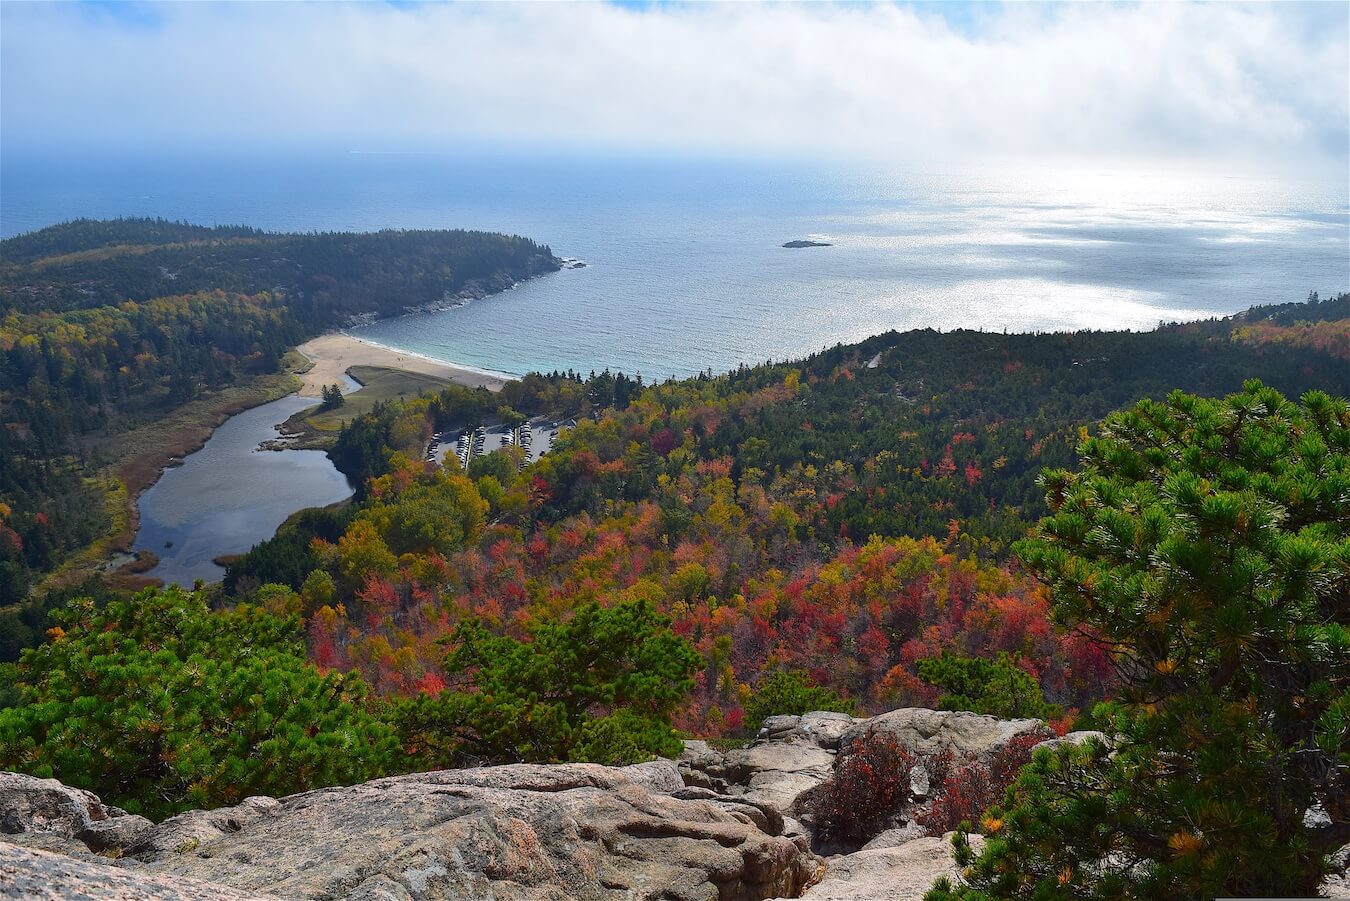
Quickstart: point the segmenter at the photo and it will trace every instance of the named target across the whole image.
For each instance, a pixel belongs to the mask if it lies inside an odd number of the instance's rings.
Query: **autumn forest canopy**
[[[1350,600],[1350,411],[1350,295],[1258,307],[1234,316],[1134,332],[999,334],[966,330],[893,332],[805,357],[651,385],[618,373],[533,373],[497,393],[458,387],[379,405],[347,422],[328,453],[358,489],[352,502],[299,514],[230,566],[222,585],[132,593],[117,578],[65,579],[77,555],[115,529],[124,436],[186,405],[277,376],[291,347],[356,315],[384,315],[547,272],[559,265],[546,245],[473,231],[287,235],[150,220],[70,223],[0,243],[0,756],[0,764],[97,790],[108,802],[155,815],[414,769],[522,760],[623,762],[679,752],[679,737],[743,738],[771,713],[932,706],[1047,719],[1058,731],[1099,727],[1126,736],[1125,750],[1036,758],[982,828],[992,838],[967,887],[945,887],[943,897],[1035,897],[1079,879],[1082,897],[1138,897],[1313,884],[1335,835],[1302,831],[1302,812],[1350,787],[1350,708],[1345,696]],[[474,459],[467,471],[423,462],[431,435],[537,413],[577,419],[544,457],[523,467],[514,448]],[[1265,841],[1284,847],[1264,882],[1227,880]],[[1075,862],[1116,853],[1168,864],[1089,875]],[[1064,823],[1111,822],[1128,848],[1089,830],[1064,843]],[[1162,772],[1157,760],[1190,753],[1195,765]],[[1204,844],[1227,827],[1238,831],[1225,850]],[[1090,773],[1097,795],[1065,773]],[[1250,793],[1278,773],[1271,795]]]

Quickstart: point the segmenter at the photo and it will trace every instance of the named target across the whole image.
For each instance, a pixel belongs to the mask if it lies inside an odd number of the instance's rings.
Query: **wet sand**
[[[323,385],[343,383],[343,375],[351,366],[375,366],[423,374],[470,387],[483,387],[491,391],[499,391],[506,380],[500,377],[376,345],[342,334],[329,334],[313,339],[297,349],[315,364],[309,371],[300,375],[303,385],[299,392],[300,396],[320,396]]]

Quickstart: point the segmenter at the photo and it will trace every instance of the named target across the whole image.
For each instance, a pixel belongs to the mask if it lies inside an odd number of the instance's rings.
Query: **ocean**
[[[0,235],[8,236],[71,218],[143,215],[297,231],[464,227],[524,234],[586,264],[519,285],[510,291],[446,311],[406,316],[351,330],[354,335],[408,351],[497,372],[617,369],[652,380],[793,357],[889,330],[976,328],[1001,331],[1149,328],[1161,321],[1193,320],[1350,288],[1350,213],[1346,180],[1288,180],[1186,173],[1053,170],[957,170],[899,174],[808,164],[505,156],[259,152],[251,156],[182,155],[33,157],[7,154],[0,158]],[[780,245],[801,238],[833,245],[788,250]]]

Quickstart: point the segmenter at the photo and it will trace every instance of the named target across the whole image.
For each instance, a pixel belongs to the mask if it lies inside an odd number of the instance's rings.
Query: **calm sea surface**
[[[454,310],[380,322],[354,334],[406,350],[496,371],[617,368],[655,378],[796,356],[891,329],[923,327],[1025,330],[1153,327],[1158,321],[1198,318],[1350,287],[1350,227],[1346,183],[1164,174],[1142,176],[1103,172],[942,172],[893,176],[779,164],[497,159],[339,152],[238,160],[191,157],[152,159],[4,158],[0,171],[0,232],[7,236],[76,216],[150,215],[289,230],[467,227],[520,233],[587,263]],[[832,247],[785,250],[780,244],[800,237],[829,241]]]

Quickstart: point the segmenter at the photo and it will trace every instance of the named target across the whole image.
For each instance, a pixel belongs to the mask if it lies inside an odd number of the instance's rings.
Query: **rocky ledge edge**
[[[924,786],[914,786],[915,809],[901,811],[890,828],[859,849],[824,848],[814,840],[810,801],[841,760],[869,737],[884,734],[918,755],[947,750],[971,760],[988,759],[1013,740],[1080,741],[1088,732],[1057,738],[1039,719],[1003,720],[973,714],[905,708],[865,720],[828,712],[768,718],[756,742],[724,753],[701,741],[688,741],[681,757],[619,768],[589,764],[515,765],[412,774],[274,799],[254,796],[231,808],[187,812],[156,824],[106,804],[89,792],[14,772],[0,774],[0,897],[198,899],[300,898],[393,901],[494,898],[498,901],[657,901],[735,901],[802,897],[815,901],[917,901],[938,876],[955,874],[949,836],[927,836],[914,822],[922,811]]]

